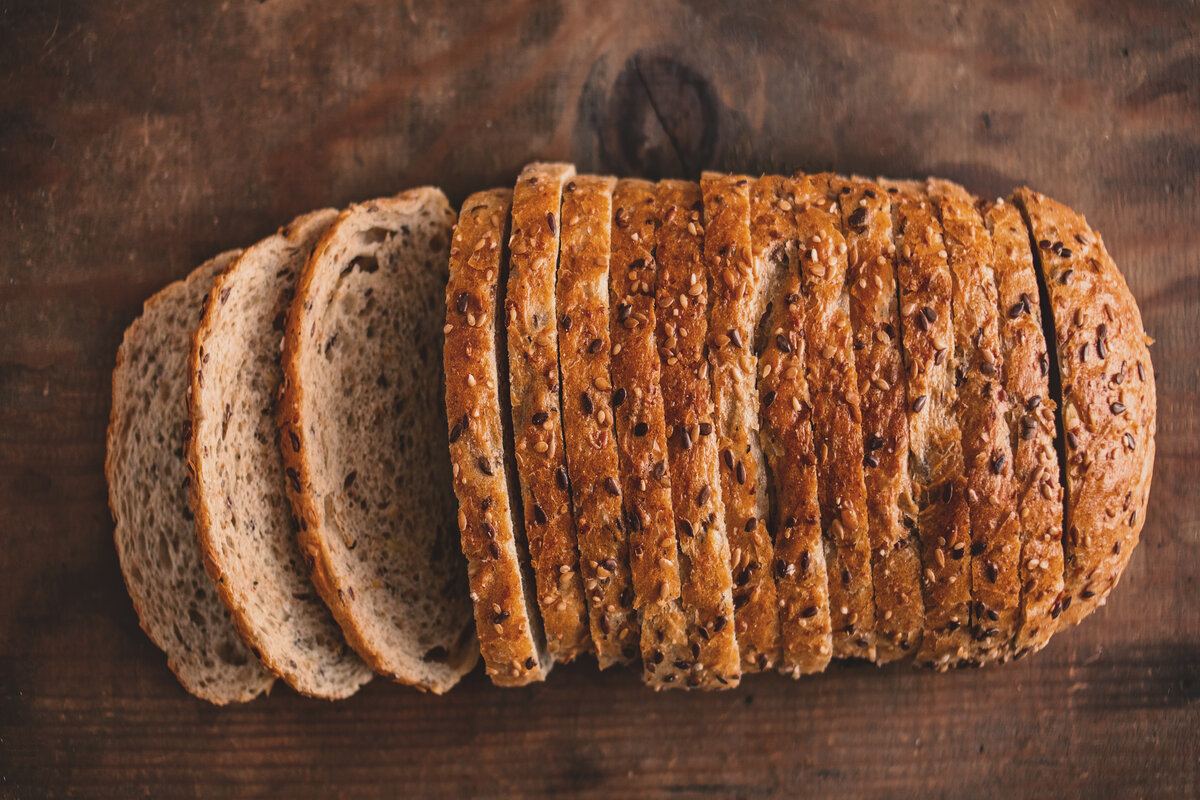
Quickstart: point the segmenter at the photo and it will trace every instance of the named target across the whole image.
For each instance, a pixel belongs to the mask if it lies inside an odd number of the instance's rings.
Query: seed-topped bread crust
[[[514,188],[510,245],[510,269],[505,304],[515,451],[530,555],[549,653],[557,660],[567,662],[592,648],[578,553],[560,411],[561,400],[555,290],[559,250],[562,188],[576,172],[571,164],[533,163],[523,168]]]
[[[1002,382],[1003,357],[1000,348],[998,315],[991,240],[974,198],[962,186],[945,180],[928,180],[927,191],[938,210],[943,229],[953,287],[952,313],[956,362],[957,410],[961,433],[971,527],[972,661],[980,664],[994,661],[1010,653],[1018,622],[1020,591],[1019,564],[1021,547],[1018,516],[1015,506],[1014,460],[1008,433],[1008,398]]]
[[[658,268],[655,258],[656,215],[654,183],[624,178],[617,185],[613,196],[612,250],[610,275],[612,406],[614,412],[624,506],[629,537],[631,575],[641,627],[641,649],[645,682],[656,689],[684,686],[682,666],[691,658],[682,599],[679,552],[672,508],[670,473],[668,463],[660,363],[656,335],[655,290]]]
[[[352,646],[374,670],[397,681],[439,694],[452,688],[479,659],[464,562],[453,524],[455,509],[449,453],[440,437],[421,434],[442,427],[442,383],[429,376],[440,374],[444,316],[442,302],[455,214],[440,191],[426,186],[347,208],[324,234],[302,272],[289,312],[283,346],[284,382],[277,418],[281,430],[289,497],[300,524],[298,538],[313,581]]]
[[[970,524],[954,374],[957,365],[952,316],[953,288],[941,226],[922,184],[879,180],[892,196],[893,223],[896,242],[902,343],[907,373],[910,450],[909,466],[919,510],[918,524],[922,546],[923,586],[926,619],[924,635],[916,657],[918,663],[942,669],[957,665],[970,657]]]
[[[762,421],[761,442],[773,486],[773,517],[776,522],[774,571],[780,615],[781,639],[780,671],[796,676],[822,671],[832,658],[833,649],[826,559],[822,536],[812,418],[812,402],[806,375],[806,328],[796,241],[797,229],[795,209],[801,200],[795,180],[770,175],[757,180],[751,188],[752,248],[757,270],[763,274],[765,304],[762,309],[753,347],[758,354],[758,388]]]
[[[708,351],[712,377],[716,432],[721,458],[721,493],[725,506],[726,531],[730,546],[736,633],[743,672],[772,669],[779,659],[779,615],[773,568],[773,544],[768,532],[769,504],[766,467],[760,443],[760,419],[757,386],[757,358],[753,348],[754,328],[763,302],[764,284],[752,251],[750,227],[750,180],[744,176],[705,173],[700,183],[704,197],[705,259],[710,297]]]
[[[702,192],[698,183],[664,180],[656,186],[658,278],[656,288],[656,335],[662,366],[661,376],[673,505],[678,538],[684,604],[693,659],[686,680],[687,686],[713,689],[735,687],[740,679],[740,658],[733,622],[732,579],[721,489],[717,439],[714,432],[712,390],[706,350],[708,290],[703,258],[704,237]]]
[[[562,410],[567,462],[571,483],[583,580],[590,616],[590,630],[600,668],[631,662],[638,654],[639,628],[633,605],[627,534],[623,519],[619,469],[612,403],[609,280],[611,245],[612,194],[617,180],[611,177],[579,176],[566,184],[563,195],[561,244],[557,283],[559,354],[563,401]]]
[[[118,351],[112,386],[112,408],[108,430],[105,466],[110,510],[115,524],[114,539],[125,583],[143,630],[166,655],[169,667],[187,691],[216,705],[248,701],[269,690],[275,679],[240,639],[226,609],[203,567],[188,497],[191,478],[182,454],[186,441],[189,338],[201,319],[208,292],[216,276],[237,259],[241,251],[228,251],[200,265],[186,279],[172,283],[146,301],[141,315],[128,328]]]
[[[993,271],[996,283],[1005,392],[1009,398],[1007,420],[1013,454],[1015,490],[1014,505],[1020,520],[1021,552],[1020,570],[1021,592],[1019,624],[1012,651],[1017,657],[1042,649],[1056,630],[1063,585],[1062,519],[1063,499],[1056,443],[1056,406],[1049,389],[1050,359],[1043,331],[1042,312],[1028,232],[1018,209],[1013,204],[998,200],[985,206],[982,213],[993,244]]]
[[[1138,541],[1148,500],[1155,449],[1156,390],[1145,331],[1137,304],[1099,236],[1076,211],[1024,187],[1014,194],[1036,246],[1036,259],[1053,316],[1056,355],[1061,387],[1066,485],[1062,624],[1075,624],[1102,604],[1116,585]]]
[[[480,647],[489,676],[496,685],[515,686],[543,680],[554,662],[547,656],[520,521],[520,500],[510,448],[511,431],[507,431],[506,351],[500,302],[507,271],[506,247],[512,192],[506,188],[473,194],[464,202],[451,243],[447,288],[444,354],[447,417],[454,489],[458,499],[457,520],[465,555]]]
[[[920,642],[924,621],[919,540],[917,533],[917,511],[909,468],[909,442],[905,379],[899,339],[900,327],[890,195],[875,182],[856,178],[835,181],[848,248],[846,281],[850,291],[850,311],[861,412],[864,448],[864,469],[876,615],[876,662],[883,663],[912,656]]]
[[[349,697],[374,676],[370,669],[347,644],[338,625],[311,583],[296,537],[296,522],[288,503],[283,458],[273,412],[283,377],[280,348],[287,308],[299,274],[319,238],[339,214],[327,209],[306,214],[247,250],[214,282],[202,321],[193,337],[189,362],[189,440],[187,455],[191,476],[191,497],[202,558],[242,638],[258,652],[264,664],[302,694],[329,699]]]

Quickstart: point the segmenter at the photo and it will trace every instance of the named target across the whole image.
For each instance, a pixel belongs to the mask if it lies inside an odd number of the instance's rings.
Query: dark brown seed
[[[654,467],[654,477],[661,480],[665,475],[667,467],[665,460],[659,460]]]
[[[979,367],[981,372],[988,377],[995,377],[997,371],[993,363],[985,360],[980,363]]]
[[[357,471],[351,471],[345,476],[343,488],[347,490],[351,488],[354,484],[356,480],[357,476]]]
[[[587,392],[581,393],[580,401],[581,407],[584,413],[589,415],[594,412],[594,406],[592,400]]]
[[[531,419],[532,423],[539,426],[548,421],[549,417],[548,413],[544,412],[536,412]]]
[[[819,609],[815,606],[807,606],[801,613],[802,618],[811,618],[817,615]]]
[[[459,314],[466,314],[469,306],[469,294],[464,291],[459,294],[456,299],[456,309]]]
[[[993,458],[991,462],[991,466],[993,473],[997,475],[1001,474],[1007,459],[1006,455],[1002,454]]]
[[[696,503],[697,507],[703,507],[708,500],[711,494],[711,490],[709,486],[705,484],[700,490],[697,496]]]
[[[724,616],[717,616],[713,623],[713,632],[718,633],[725,628],[728,622],[727,618]]]
[[[734,463],[732,451],[728,448],[727,448],[722,451],[722,460],[726,467],[732,470],[734,467]]]
[[[847,569],[843,569],[841,576],[841,580],[843,585],[849,585],[851,581],[851,572]]]
[[[734,347],[741,349],[743,346],[743,341],[739,332],[735,329],[730,329],[728,333],[730,343],[734,345]]]
[[[493,470],[491,465],[487,458],[483,457],[479,457],[477,461],[478,467],[482,473],[488,476],[493,476]]]
[[[972,557],[977,557],[983,554],[986,550],[986,544],[983,542],[976,542],[971,545],[970,550]]]
[[[638,437],[644,436],[648,431],[648,425],[645,421],[640,421],[635,424],[633,431],[634,435]]]
[[[629,266],[629,270],[640,270],[645,267],[647,261],[643,258],[638,258],[633,261]]]
[[[490,556],[493,560],[499,559],[500,555],[500,551],[499,547],[497,543],[493,541],[489,543],[488,548],[488,552]]]
[[[769,407],[773,403],[776,398],[777,394],[775,391],[769,391],[763,396],[762,400],[764,408]]]
[[[693,527],[689,521],[682,518],[677,518],[677,524],[681,533],[688,538],[694,537],[694,532]]]
[[[547,515],[540,505],[536,504],[533,507],[533,513],[535,521],[539,524],[546,524],[548,519]]]
[[[1130,450],[1136,450],[1136,442],[1132,434],[1126,431],[1123,438],[1126,445]]]
[[[1072,449],[1077,449],[1078,445],[1078,440],[1076,435],[1072,432],[1068,432],[1066,435],[1068,446]]]
[[[486,537],[490,540],[494,540],[496,537],[496,531],[493,525],[485,521],[482,526]]]
[[[572,326],[572,319],[569,314],[564,314],[560,319],[560,327],[565,331],[569,331]]]
[[[1038,241],[1039,249],[1047,250],[1051,248],[1052,243],[1049,240],[1043,239]]]
[[[588,350],[590,354],[594,355],[598,353],[603,349],[604,344],[601,338],[594,338],[589,345]]]
[[[1123,414],[1127,409],[1124,403],[1119,402],[1113,402],[1110,406],[1110,410],[1114,415],[1118,415]]]
[[[708,422],[701,422],[698,426],[699,435],[704,436],[710,435],[712,432],[712,424]]]
[[[807,574],[810,564],[810,553],[806,550],[801,553],[798,563],[798,565],[801,575]]]
[[[919,413],[926,406],[927,400],[927,395],[921,395],[914,400],[912,406],[914,412]]]
[[[553,236],[557,231],[557,221],[553,212],[547,212],[546,219],[549,231]]]
[[[934,360],[935,365],[940,365],[944,362],[947,351],[947,348],[940,348],[936,350],[935,349]]]
[[[859,228],[865,227],[865,222],[867,214],[867,207],[860,206],[852,212],[848,219],[849,224],[854,227]]]
[[[994,561],[987,561],[985,566],[987,577],[990,583],[996,583],[999,576],[999,567]]]
[[[864,466],[870,468],[874,468],[878,467],[880,462],[877,457],[869,453],[864,456],[863,463]]]
[[[1068,283],[1070,279],[1073,275],[1073,269],[1066,269],[1060,276],[1060,282],[1064,284]]]
[[[775,340],[777,348],[784,353],[790,353],[792,348],[786,337],[782,334],[777,334]]]
[[[1105,339],[1099,338],[1096,344],[1097,354],[1100,359],[1104,359],[1107,357],[1108,351]]]
[[[294,452],[299,452],[300,447],[300,443],[299,439],[297,435],[294,431],[288,431],[290,442]],[[451,442],[455,441],[452,437]]]
[[[293,490],[300,493],[301,489],[298,472],[292,468],[287,468],[286,473]]]
[[[1008,312],[1008,316],[1013,319],[1018,317],[1026,311],[1024,302],[1019,302],[1010,307]]]
[[[757,521],[756,517],[751,516],[745,523],[744,528],[745,532],[753,532],[757,525]]]
[[[931,306],[924,306],[922,309],[922,314],[930,324],[938,321],[938,314]]]
[[[556,470],[555,476],[557,485],[565,492],[569,486],[567,473],[564,468],[560,467]]]
[[[743,462],[739,461],[736,467],[736,478],[739,484],[740,485],[744,485],[746,481],[746,471]]]
[[[611,403],[614,409],[620,406],[626,400],[626,390],[623,388],[617,388],[612,396]]]
[[[620,489],[616,479],[610,476],[605,479],[604,484],[605,489],[613,496],[618,496],[620,493]]]
[[[1063,258],[1070,258],[1073,254],[1071,250],[1067,248],[1060,248],[1059,255]]]
[[[510,617],[510,612],[502,609],[501,611],[494,614],[493,617],[493,624],[501,624],[505,621]]]
[[[457,422],[452,428],[449,435],[449,443],[453,444],[460,438],[462,431],[461,425]],[[292,443],[295,447],[295,442]]]
[[[928,332],[930,329],[930,322],[922,312],[916,316],[916,323],[918,328],[923,332]]]
[[[686,427],[681,427],[679,431],[680,446],[685,451],[690,450],[692,444],[692,440]]]
[[[886,442],[880,435],[872,435],[867,444],[867,448],[871,451],[875,451],[883,448]]]
[[[783,579],[786,575],[787,564],[782,559],[775,561],[775,574],[777,579]]]
[[[622,303],[617,306],[617,318],[618,322],[623,322],[630,317],[632,310],[632,306],[627,303]]]

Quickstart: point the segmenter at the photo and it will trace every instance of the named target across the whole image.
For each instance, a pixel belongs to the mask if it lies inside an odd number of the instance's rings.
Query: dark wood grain
[[[1200,10],[1189,2],[945,3],[648,3],[319,3],[314,0],[154,3],[147,0],[18,0],[0,6],[0,792],[0,796],[471,795],[775,795],[984,797],[1190,795],[1200,793],[1200,343]],[[479,672],[441,699],[377,681],[346,703],[306,701],[284,689],[242,708],[214,709],[185,695],[139,628],[116,566],[102,472],[110,371],[121,333],[149,294],[219,250],[251,243],[302,211],[436,182],[457,201],[476,188],[510,183],[523,162],[533,158],[573,159],[581,170],[696,178],[703,167],[751,172],[799,168],[950,177],[985,195],[1027,182],[1087,214],[1126,273],[1152,335],[1160,404],[1158,461],[1143,543],[1106,608],[1028,661],[947,675],[845,664],[803,681],[756,675],[728,695],[650,694],[630,672],[600,674],[586,663],[556,670],[543,687],[494,690]]]

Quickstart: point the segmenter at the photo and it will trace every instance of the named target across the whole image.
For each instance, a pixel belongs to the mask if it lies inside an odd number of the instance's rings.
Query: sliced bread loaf
[[[188,406],[191,433],[186,457],[192,474],[191,497],[203,562],[243,639],[259,653],[263,663],[302,694],[333,699],[349,696],[374,675],[346,643],[339,627],[313,587],[297,541],[295,518],[288,503],[282,453],[273,412],[282,380],[281,349],[285,316],[299,273],[319,238],[338,215],[333,209],[308,213],[249,249],[213,283],[204,317],[191,341]]]
[[[188,692],[218,705],[249,700],[270,689],[274,679],[240,638],[216,590],[205,573],[195,535],[195,524],[188,500],[190,476],[184,456],[187,422],[186,399],[189,338],[201,319],[205,299],[215,277],[238,257],[239,251],[228,251],[203,264],[184,280],[170,285],[146,301],[142,315],[129,326],[117,354],[105,465],[110,509],[115,523],[114,539],[125,582],[144,632],[166,653],[169,667]]]
[[[704,237],[703,202],[700,186],[689,181],[661,181],[656,188],[658,278],[655,297],[657,342],[662,364],[661,380],[674,513],[678,536],[684,605],[689,624],[689,642],[692,652],[685,683],[690,687],[713,689],[735,687],[740,679],[740,659],[734,625],[730,555],[722,497],[717,440],[714,434],[712,388],[706,351],[708,306],[708,288],[703,259]]]
[[[908,422],[910,442],[909,468],[919,510],[918,525],[922,549],[925,632],[916,657],[918,663],[946,670],[970,658],[970,527],[954,372],[956,368],[952,307],[953,287],[940,223],[921,183],[879,181],[892,195],[893,228],[896,239],[902,347],[906,364]]]
[[[560,371],[562,379],[564,437],[591,634],[600,668],[631,662],[638,654],[639,627],[633,604],[634,596],[630,574],[628,536],[622,517],[622,501],[612,402],[609,280],[611,248],[612,197],[616,178],[582,175],[566,184],[563,197],[561,242],[557,284]]]
[[[516,457],[530,557],[550,656],[565,662],[592,648],[586,607],[563,439],[556,306],[556,275],[559,253],[562,186],[576,173],[570,164],[533,163],[525,167],[517,179],[513,197],[509,276],[505,301],[510,388]]]
[[[972,662],[989,663],[1008,654],[1017,627],[1020,592],[1018,569],[1021,548],[1015,494],[1012,450],[1008,434],[1008,397],[1002,382],[1003,357],[1000,348],[998,315],[991,240],[973,197],[962,187],[946,180],[929,180],[925,186],[937,209],[943,229],[952,283],[952,318],[956,367],[957,411],[962,436],[966,486],[971,528]]]
[[[1056,445],[1056,404],[1049,391],[1050,358],[1043,332],[1042,310],[1028,234],[1018,208],[999,199],[982,210],[992,240],[1005,391],[1008,397],[1007,422],[1013,456],[1015,491],[1014,504],[1020,519],[1021,555],[1019,576],[1021,584],[1019,623],[1012,651],[1016,657],[1042,649],[1056,630],[1063,585],[1062,517],[1063,499]]]
[[[469,582],[480,646],[489,677],[498,685],[513,686],[543,680],[554,661],[547,655],[521,521],[520,496],[513,459],[507,385],[507,351],[500,303],[507,277],[506,245],[512,192],[506,188],[473,194],[465,201],[452,239],[446,295],[444,358],[447,419],[454,488],[459,505],[457,521],[468,566]]]
[[[823,670],[833,654],[828,580],[818,498],[816,461],[812,423],[812,401],[805,368],[806,349],[804,308],[796,242],[797,230],[795,209],[800,200],[795,180],[771,175],[757,180],[751,188],[752,252],[764,285],[753,347],[758,356],[758,389],[761,419],[761,443],[773,487],[772,507],[776,528],[773,569],[779,608],[781,649],[778,669],[794,677]]]
[[[1035,256],[1052,316],[1055,354],[1062,401],[1060,416],[1065,443],[1064,592],[1061,624],[1076,624],[1103,603],[1117,583],[1139,539],[1148,500],[1155,449],[1156,390],[1146,335],[1138,306],[1100,237],[1076,211],[1025,187],[1014,193],[1036,247]]]
[[[896,282],[890,195],[873,181],[855,179],[835,181],[848,249],[847,278],[850,294],[850,314],[862,417],[864,452],[863,459],[876,611],[876,663],[883,663],[912,656],[920,642],[924,619],[916,506],[908,467],[909,445],[905,381],[899,339],[900,324]]]
[[[797,243],[805,309],[806,362],[807,378],[813,392],[813,425],[817,459],[819,497],[828,563],[834,650],[835,657],[874,659],[875,611],[863,459],[864,449],[847,280],[847,246],[841,232],[841,217],[831,174],[798,176]]]
[[[704,256],[710,297],[708,354],[712,377],[716,431],[721,457],[721,488],[734,584],[735,628],[743,671],[761,671],[773,668],[779,660],[779,614],[774,577],[767,470],[760,440],[760,412],[757,388],[757,357],[753,347],[755,325],[764,303],[766,285],[751,246],[750,180],[745,176],[704,173],[701,182],[705,212]]]
[[[439,376],[444,316],[442,302],[454,214],[440,190],[422,187],[346,209],[322,237],[302,272],[289,313],[284,344],[284,386],[279,412],[289,498],[300,522],[299,542],[314,582],[353,647],[373,669],[397,681],[439,693],[450,689],[478,660],[465,566],[453,524],[455,512],[448,450],[439,437],[427,434],[445,425]]]
[[[655,290],[658,268],[655,258],[656,213],[654,184],[642,180],[622,179],[614,190],[611,235],[610,308],[612,396],[626,524],[629,534],[629,553],[632,583],[641,626],[641,650],[645,682],[657,690],[685,685],[681,677],[691,656],[682,599],[679,550],[672,507],[671,484],[668,463],[660,363],[656,335]]]

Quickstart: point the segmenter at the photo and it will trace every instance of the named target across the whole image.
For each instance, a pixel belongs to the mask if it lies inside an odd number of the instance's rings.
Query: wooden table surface
[[[291,0],[160,3],[147,0],[17,0],[0,8],[0,796],[329,796],[590,794],[596,796],[764,795],[1006,797],[1196,796],[1200,791],[1200,504],[1200,7],[1187,2],[865,3],[617,2],[486,3]],[[472,189],[511,183],[523,162],[537,158],[573,159],[582,171],[693,178],[705,167],[754,172],[803,168],[952,178],[987,196],[1026,182],[1083,211],[1104,236],[1142,306],[1159,383],[1158,460],[1143,542],[1107,607],[1032,658],[1009,666],[944,675],[847,663],[801,681],[758,675],[726,694],[649,693],[631,672],[599,673],[588,663],[556,669],[545,686],[499,691],[477,671],[446,697],[433,697],[377,680],[348,702],[304,700],[285,688],[243,707],[216,709],[184,694],[137,623],[118,570],[102,472],[111,369],[121,334],[148,295],[218,251],[251,243],[301,212],[434,182],[458,202]]]

